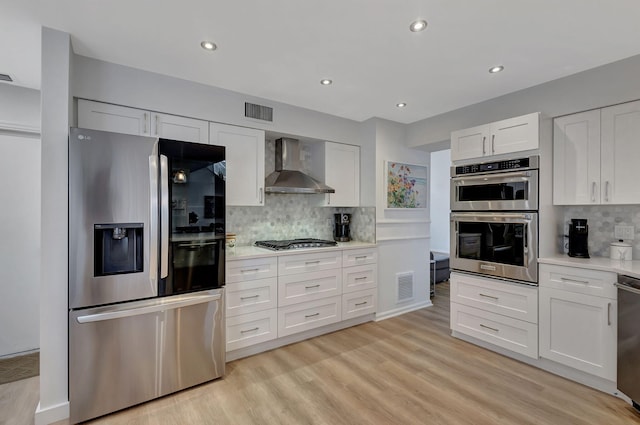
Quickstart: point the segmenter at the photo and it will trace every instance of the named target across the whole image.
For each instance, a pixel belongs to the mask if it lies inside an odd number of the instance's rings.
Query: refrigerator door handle
[[[164,280],[168,275],[169,235],[169,193],[168,158],[164,155],[160,155],[160,233],[161,237],[160,256],[160,278]]]
[[[157,288],[158,272],[158,266],[157,262],[159,253],[158,248],[158,189],[158,159],[157,155],[150,155],[149,158],[150,195],[150,212],[149,227],[148,231],[149,235],[149,278],[154,287]]]
[[[150,305],[111,311],[81,316],[77,317],[77,322],[81,324],[97,322],[135,316],[174,309],[220,300],[222,296],[221,294],[215,294],[211,295],[196,296],[185,299],[164,303],[158,303],[155,301]]]

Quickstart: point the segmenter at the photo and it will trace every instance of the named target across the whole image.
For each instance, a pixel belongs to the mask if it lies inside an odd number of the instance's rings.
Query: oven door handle
[[[479,181],[490,183],[498,183],[520,181],[529,179],[532,175],[533,170],[529,170],[525,171],[521,171],[491,174],[473,175],[469,176],[465,175],[461,175],[451,178],[457,185],[464,185],[466,181],[474,182]]]
[[[491,213],[487,214],[479,213],[468,213],[451,213],[451,219],[458,221],[489,221],[500,222],[529,223],[534,219],[531,213]],[[519,220],[517,222],[513,220]]]

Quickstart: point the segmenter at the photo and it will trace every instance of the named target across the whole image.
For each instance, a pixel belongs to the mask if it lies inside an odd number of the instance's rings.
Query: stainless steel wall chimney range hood
[[[288,138],[281,138],[276,140],[275,171],[265,178],[265,192],[270,193],[288,193],[303,194],[326,193],[335,193],[334,189],[300,171],[300,151],[299,140]]]

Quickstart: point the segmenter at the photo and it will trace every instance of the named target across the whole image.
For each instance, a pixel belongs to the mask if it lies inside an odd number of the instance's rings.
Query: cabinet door
[[[612,299],[541,287],[539,291],[540,303],[540,356],[574,368],[612,381],[616,381],[617,318],[617,302]]]
[[[640,101],[613,106],[602,109],[602,121],[601,196],[602,203],[615,204],[635,204],[640,203],[640,168],[636,162],[640,156]]]
[[[326,166],[325,177],[325,183],[329,186],[335,189],[335,193],[326,195],[327,205],[337,207],[355,207],[359,205],[360,189],[360,148],[356,146],[336,143],[326,142],[325,147],[325,162]]]
[[[148,111],[81,99],[78,99],[78,127],[83,128],[114,132],[135,135],[151,135],[150,125],[151,117]]]
[[[539,113],[533,113],[496,122],[491,124],[491,136],[487,148],[487,155],[495,155],[530,150],[539,148]]]
[[[169,114],[153,113],[152,118],[153,126],[152,130],[154,135],[168,139],[208,144],[208,122]]]
[[[558,205],[575,205],[596,204],[600,203],[600,110],[594,110],[554,119],[553,134],[553,148],[554,152],[553,163],[553,204]]]
[[[265,154],[265,131],[214,123],[210,123],[210,144],[226,146],[226,204],[230,206],[264,206]]]
[[[451,160],[453,161],[481,157],[487,153],[486,143],[491,129],[490,125],[483,125],[467,129],[451,132]]]

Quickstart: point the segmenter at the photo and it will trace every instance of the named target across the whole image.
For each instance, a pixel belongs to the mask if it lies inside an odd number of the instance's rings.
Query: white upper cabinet
[[[575,114],[554,119],[554,192],[553,197],[555,205],[618,204],[640,204],[640,169],[635,162],[640,155],[640,101],[637,101],[591,111]]]
[[[191,142],[208,143],[208,122],[174,115],[166,114],[87,100],[78,99],[78,127],[99,130],[128,134],[160,137],[164,138]]]
[[[451,137],[451,157],[452,161],[480,158],[516,152],[538,149],[539,145],[539,112],[503,120],[488,124],[452,132]]]
[[[226,205],[231,206],[264,206],[265,159],[265,134],[263,130],[259,130],[222,124],[216,123],[210,123],[210,144],[226,147]]]
[[[553,184],[553,202],[557,205],[600,204],[600,110],[594,110],[554,119],[553,136],[554,165]]]
[[[312,152],[312,177],[316,178],[335,190],[335,193],[325,194],[321,202],[321,206],[344,207],[359,207],[360,189],[360,150],[359,146],[330,142],[314,143],[311,148]]]

